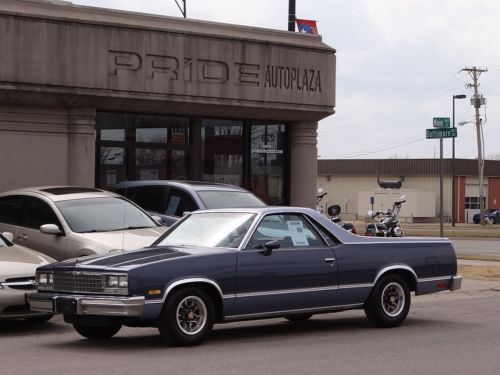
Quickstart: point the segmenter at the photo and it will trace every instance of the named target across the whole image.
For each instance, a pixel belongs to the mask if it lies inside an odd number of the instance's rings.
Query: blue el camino
[[[456,255],[449,240],[437,238],[396,238],[362,237],[349,233],[314,210],[295,207],[262,207],[197,211],[186,216],[173,226],[149,248],[103,256],[74,259],[39,267],[37,271],[38,292],[27,295],[32,310],[63,314],[65,321],[72,324],[77,332],[90,339],[111,338],[124,325],[158,327],[160,334],[177,345],[197,345],[207,337],[216,323],[275,317],[283,317],[291,321],[303,321],[315,314],[363,308],[371,324],[380,327],[393,327],[403,323],[409,311],[412,291],[417,295],[460,289],[462,277],[457,275]]]

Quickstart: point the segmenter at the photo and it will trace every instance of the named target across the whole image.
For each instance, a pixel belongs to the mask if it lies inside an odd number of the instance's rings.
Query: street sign
[[[450,118],[433,118],[433,127],[436,128],[450,128]]]
[[[431,129],[426,129],[426,138],[428,139],[441,138],[452,138],[457,137],[457,128],[435,128]]]

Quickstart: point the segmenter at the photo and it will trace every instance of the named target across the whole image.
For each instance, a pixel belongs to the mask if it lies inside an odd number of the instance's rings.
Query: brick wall
[[[488,204],[488,208],[499,208],[500,206],[500,177],[490,177],[489,180]]]

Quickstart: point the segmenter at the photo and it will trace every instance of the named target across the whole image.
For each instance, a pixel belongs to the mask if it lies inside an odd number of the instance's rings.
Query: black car
[[[316,314],[362,308],[374,326],[393,327],[403,323],[409,311],[412,291],[417,295],[459,289],[462,277],[457,275],[457,263],[454,249],[448,239],[361,237],[346,231],[314,210],[294,207],[265,207],[250,209],[224,209],[194,212],[186,216],[170,228],[151,248],[105,256],[72,260],[37,268],[38,292],[27,295],[32,310],[64,314],[64,320],[72,324],[78,333],[90,339],[109,338],[118,332],[122,325],[158,327],[160,334],[180,345],[195,345],[201,343],[210,333],[215,323],[277,317],[283,317],[293,322],[306,320]]]
[[[490,209],[485,209],[484,214],[484,218],[488,220],[493,224],[500,223],[500,209],[494,208],[488,208]],[[478,213],[473,216],[473,221],[476,225],[480,223],[480,214]]]
[[[167,226],[171,225],[186,213],[202,209],[210,209],[236,207],[259,207],[267,205],[262,200],[249,191],[241,187],[232,185],[205,182],[161,180],[144,180],[140,181],[123,181],[117,185],[115,192],[128,198],[153,215],[161,218],[161,223]]]

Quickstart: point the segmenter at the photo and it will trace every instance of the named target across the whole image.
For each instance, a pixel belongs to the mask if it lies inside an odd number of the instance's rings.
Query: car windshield
[[[208,247],[222,247],[237,248],[248,231],[256,215],[249,213],[198,213],[188,217],[164,237],[156,246],[185,246]]]
[[[126,200],[114,197],[103,197],[99,198],[77,199],[58,202],[56,204],[72,231],[78,233],[98,232],[140,228],[148,228],[158,226],[148,215]]]
[[[257,207],[263,206],[267,205],[250,192],[244,191],[229,191],[221,190],[223,191],[208,190],[206,191],[198,191],[197,193],[204,205],[206,209],[224,208],[243,207]]]

